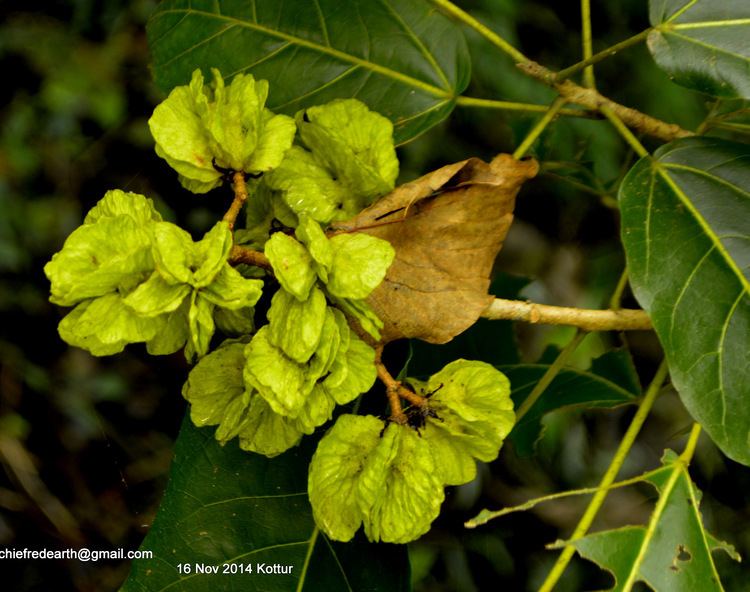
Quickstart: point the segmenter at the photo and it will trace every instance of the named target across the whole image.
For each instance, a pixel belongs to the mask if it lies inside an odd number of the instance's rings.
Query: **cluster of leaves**
[[[336,101],[298,113],[296,119],[274,114],[264,107],[269,85],[248,75],[237,75],[228,86],[215,68],[211,84],[204,85],[201,71],[195,71],[190,85],[178,87],[156,108],[149,123],[156,142],[156,152],[177,172],[182,186],[196,193],[207,193],[232,175],[237,199],[246,198],[245,175],[254,178],[246,222],[239,239],[262,250],[278,285],[266,313],[267,323],[255,330],[254,308],[264,291],[258,267],[244,266],[245,276],[230,264],[234,219],[220,221],[197,243],[184,230],[164,220],[145,196],[114,190],[107,193],[44,269],[52,284],[52,302],[75,307],[59,324],[62,339],[99,356],[117,353],[128,343],[145,342],[149,354],[170,354],[184,347],[187,360],[199,359],[183,389],[195,426],[217,425],[215,437],[222,444],[238,437],[240,448],[270,457],[282,454],[332,418],[336,405],[346,405],[371,388],[376,378],[375,351],[350,326],[350,322],[376,342],[383,324],[365,300],[383,280],[396,252],[388,241],[364,233],[340,232],[328,237],[323,225],[350,217],[393,188],[398,169],[390,122],[355,100]],[[350,540],[363,522],[368,539],[404,543],[423,534],[440,511],[444,486],[469,482],[475,475],[475,460],[493,460],[514,422],[508,379],[488,364],[457,361],[415,389],[437,394],[425,409],[424,439],[414,426],[391,424],[372,416],[341,415],[320,444],[311,464],[309,488],[316,521],[333,540]],[[216,326],[231,337],[208,353]],[[298,128],[300,144],[292,146]]]

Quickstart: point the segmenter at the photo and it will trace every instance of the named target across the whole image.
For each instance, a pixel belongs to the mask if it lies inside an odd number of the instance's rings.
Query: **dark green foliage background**
[[[144,26],[155,1],[73,0],[66,2],[5,2],[0,13],[0,59],[7,82],[0,91],[0,438],[0,547],[61,549],[83,545],[92,549],[137,548],[148,531],[165,486],[173,444],[186,407],[178,391],[188,371],[180,354],[153,360],[138,346],[115,358],[96,359],[62,344],[54,330],[63,312],[47,303],[48,286],[40,268],[106,189],[117,187],[154,196],[162,212],[197,235],[207,229],[226,207],[229,194],[218,192],[207,199],[186,194],[168,168],[155,156],[145,120],[163,95],[151,80]],[[534,495],[593,484],[601,476],[633,411],[628,406],[611,411],[565,410],[547,417],[536,458],[520,457],[511,445],[469,485],[449,490],[443,513],[428,536],[410,547],[415,590],[434,592],[532,588],[539,584],[554,558],[543,545],[570,533],[586,500],[569,500],[508,517],[471,532],[460,526],[481,507],[517,504]],[[500,295],[579,306],[605,307],[623,265],[616,212],[611,208],[612,190],[630,160],[615,133],[602,122],[560,119],[543,135],[536,154],[548,164],[543,174],[522,191],[516,221],[496,267],[504,273],[493,288]],[[580,51],[578,2],[467,0],[459,3],[538,61],[556,69],[577,61]],[[535,119],[489,111],[457,109],[450,119],[401,149],[402,179],[410,179],[448,162],[513,150]],[[672,84],[639,45],[598,66],[597,80],[605,95],[692,129],[705,115],[707,98]],[[706,497],[702,508],[709,529],[750,556],[750,470],[724,458],[704,436],[691,472]],[[129,571],[129,562],[101,561],[97,563],[4,561],[4,589],[110,591],[120,586]],[[549,363],[550,349],[572,336],[568,329],[481,323],[457,345],[469,356],[493,356],[496,363]],[[466,34],[474,70],[469,95],[544,103],[551,101],[551,91],[519,74],[508,60],[470,31]],[[673,392],[661,397],[625,468],[626,477],[657,466],[664,446],[676,447],[691,421]],[[648,27],[646,2],[629,0],[594,5],[595,51]],[[613,492],[596,528],[645,520],[653,491],[638,488]],[[591,564],[577,558],[559,588],[565,592],[606,586],[609,579]],[[661,356],[654,336],[636,333],[626,336],[645,383]],[[623,337],[614,334],[588,337],[573,360],[581,372],[606,349],[623,345]],[[743,589],[742,569],[720,555],[716,559],[727,590]],[[394,344],[389,362],[396,368],[405,362],[410,347]],[[413,361],[446,360],[446,351],[421,351]],[[586,190],[561,178],[575,178]]]

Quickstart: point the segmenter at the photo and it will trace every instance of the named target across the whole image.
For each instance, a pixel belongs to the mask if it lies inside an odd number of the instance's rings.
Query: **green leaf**
[[[284,289],[301,301],[305,301],[308,297],[309,293],[317,278],[311,256],[301,243],[281,232],[277,232],[265,243],[265,253],[271,263],[276,277]]]
[[[470,62],[464,38],[458,27],[424,0],[403,0],[399,2],[358,0],[342,3],[335,0],[306,1],[239,3],[220,6],[216,3],[173,0],[159,4],[147,27],[157,85],[166,91],[188,81],[194,68],[221,67],[225,73],[244,72],[270,81],[269,109],[291,115],[304,108],[337,98],[356,97],[394,122],[396,143],[402,143],[420,134],[446,117],[453,108],[455,99],[467,86],[470,76]]]
[[[456,485],[470,481],[474,476],[474,465],[472,457],[487,463],[495,459],[505,438],[511,430],[515,421],[512,401],[510,397],[510,384],[506,376],[487,363],[476,361],[456,360],[431,377],[421,389],[423,396],[429,397],[429,408],[434,412],[435,417],[428,416],[426,422],[429,429],[425,431],[424,438],[430,444],[436,463],[436,470],[444,484]],[[457,460],[457,464],[452,466],[442,454],[449,445],[454,449],[446,455]],[[433,437],[436,443],[432,447]]]
[[[701,2],[697,0],[649,0],[650,22],[656,28],[647,35],[649,48],[658,65],[666,71],[674,81],[689,88],[716,96],[750,98],[750,45],[746,42],[750,31],[750,6],[745,0],[714,0],[710,2]]]
[[[616,580],[613,592],[630,590],[637,581],[646,582],[656,592],[680,592],[688,590],[723,591],[711,554],[713,550],[720,548],[735,556],[733,548],[712,538],[704,529],[699,509],[700,493],[690,479],[685,463],[669,450],[663,459],[664,469],[649,473],[649,480],[658,490],[660,495],[647,527],[635,526],[600,532],[570,541],[580,554],[612,572]]]
[[[727,456],[750,466],[750,408],[747,404],[747,386],[750,382],[747,345],[750,332],[750,239],[747,222],[750,218],[750,153],[747,146],[710,138],[689,138],[664,145],[654,156],[641,159],[624,178],[619,197],[622,216],[622,237],[626,252],[631,282],[636,298],[651,317],[668,359],[672,381],[689,411]]]
[[[636,402],[641,392],[637,377],[628,352],[624,350],[616,350],[607,353],[593,361],[590,370],[581,370],[574,368],[565,368],[558,373],[539,399],[518,422],[514,427],[510,437],[518,454],[522,456],[529,456],[533,454],[535,445],[542,433],[541,419],[548,413],[565,408],[580,407],[608,408]],[[512,387],[511,395],[517,408],[520,406],[549,368],[549,364],[519,364],[498,366],[510,380]]]
[[[365,299],[383,280],[387,270],[392,262],[395,255],[395,251],[388,241],[362,233],[336,235],[331,238],[330,243],[333,253],[333,258],[327,288],[335,297],[353,299]]]
[[[96,222],[82,225],[68,237],[61,251],[52,256],[52,260],[45,265],[44,271],[51,283],[51,301],[56,304],[70,306],[86,299],[111,293],[121,287],[133,287],[147,278],[154,265],[150,252],[151,240],[147,231],[130,215],[122,214],[110,217],[103,217]]]
[[[300,301],[282,288],[277,291],[272,300],[271,306],[267,314],[270,328],[269,338],[272,343],[280,348],[288,357],[301,364],[307,362],[316,350],[320,342],[327,309],[325,294],[315,286],[306,301]]]
[[[244,452],[233,442],[221,447],[213,438],[211,430],[195,428],[187,418],[178,436],[169,484],[155,521],[141,547],[153,552],[153,558],[135,560],[121,592],[158,592],[168,588],[191,592],[223,590],[230,592],[285,592],[296,589],[302,592],[368,590],[375,592],[405,592],[410,589],[407,553],[404,547],[366,544],[358,540],[344,545],[334,543],[316,528],[307,499],[307,467],[315,445],[312,441],[274,459]],[[218,566],[216,575],[178,574],[177,565],[182,563]],[[257,565],[291,565],[290,574],[265,575],[257,573]],[[254,573],[222,573],[225,562],[252,566]]]

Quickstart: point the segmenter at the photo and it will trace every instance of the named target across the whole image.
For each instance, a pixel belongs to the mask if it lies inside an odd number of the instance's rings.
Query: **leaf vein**
[[[210,18],[226,21],[237,26],[253,30],[266,35],[283,39],[301,47],[319,52],[349,63],[357,65],[412,87],[418,88],[436,97],[445,97],[450,96],[445,90],[423,81],[376,63],[330,47],[264,26],[256,22],[252,23],[247,21],[224,15],[220,16],[209,12],[190,9],[168,9],[157,14],[154,18],[167,14],[188,12]],[[165,64],[155,64],[156,67],[161,67]]]

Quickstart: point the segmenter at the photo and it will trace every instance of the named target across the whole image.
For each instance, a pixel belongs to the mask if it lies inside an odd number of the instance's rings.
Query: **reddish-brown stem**
[[[272,271],[272,267],[270,261],[264,253],[240,246],[234,245],[231,250],[229,256],[228,261],[231,265],[235,266],[239,264],[245,264],[263,268],[269,271]]]
[[[391,411],[391,415],[390,420],[396,423],[403,424],[407,424],[407,417],[403,410],[400,399],[404,399],[413,405],[421,407],[427,405],[427,400],[402,385],[400,381],[396,380],[390,373],[382,361],[382,355],[384,344],[381,343],[376,346],[375,364],[378,377],[385,387]]]
[[[241,209],[248,197],[247,188],[244,173],[239,171],[233,173],[233,180],[234,198],[229,208],[223,218],[224,221],[228,223],[230,230],[233,230],[237,218]]]

